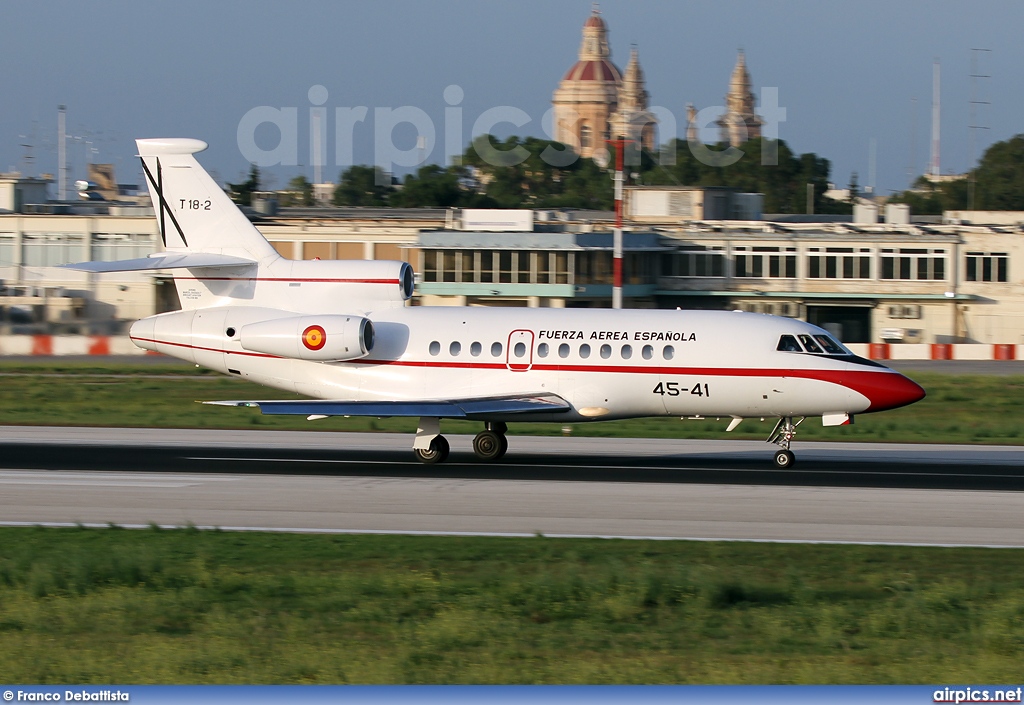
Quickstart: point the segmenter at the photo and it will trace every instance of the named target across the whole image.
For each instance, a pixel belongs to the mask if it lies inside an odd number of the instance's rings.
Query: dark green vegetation
[[[608,172],[589,159],[581,159],[564,144],[532,137],[499,139],[487,134],[476,137],[462,156],[452,166],[427,165],[406,176],[401,189],[394,188],[379,167],[355,165],[341,174],[333,203],[342,206],[542,208],[613,209],[613,184]],[[736,149],[719,156],[725,147],[698,145],[704,153],[698,158],[685,140],[671,139],[655,155],[635,149],[626,155],[630,183],[656,185],[718,186],[765,193],[764,212],[781,213],[806,213],[807,184],[814,183],[815,213],[850,212],[852,207],[823,198],[830,177],[830,162],[812,153],[797,155],[784,142],[757,138],[742,145],[742,156],[733,159]]]
[[[54,683],[842,683],[1016,682],[1024,653],[1024,556],[1017,550],[587,540],[295,535],[146,530],[0,529],[0,682]]]
[[[116,367],[99,364],[55,362],[35,363],[0,362],[0,424],[283,429],[415,432],[415,419],[334,418],[311,422],[301,417],[262,416],[257,410],[204,406],[196,400],[294,398],[287,394],[181,364],[138,363]],[[822,428],[819,419],[808,419],[800,428],[799,440],[1024,444],[1024,377],[968,376],[910,373],[928,392],[928,398],[914,405],[893,411],[858,416],[853,426]],[[675,417],[572,425],[571,434],[579,436],[764,439],[774,421],[747,420],[731,435],[724,432],[728,420],[681,420]],[[546,435],[563,433],[561,424],[520,423],[511,425],[510,434]],[[444,421],[445,433],[476,433],[479,423]]]
[[[944,210],[959,210],[973,208],[980,210],[1024,210],[1024,135],[1018,135],[1008,140],[995,143],[988,148],[977,166],[971,174],[974,180],[973,187],[968,179],[931,184],[923,175],[915,183],[913,189],[895,195],[891,200],[910,204],[912,213],[941,215]],[[970,203],[972,187],[974,204]]]

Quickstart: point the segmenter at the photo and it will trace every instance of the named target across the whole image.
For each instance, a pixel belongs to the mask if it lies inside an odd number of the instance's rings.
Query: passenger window
[[[610,345],[605,344],[600,347],[600,354],[601,358],[605,359],[609,359],[612,353],[612,349]]]
[[[440,343],[437,341],[432,341],[429,346],[429,351],[430,355],[435,356],[439,355],[440,349]]]
[[[778,351],[793,352],[804,352],[794,336],[786,334],[781,336],[777,348]]]
[[[630,359],[632,355],[632,347],[628,344],[622,346],[621,351],[621,357],[624,359]]]
[[[548,356],[549,351],[549,347],[547,343],[540,343],[537,349],[537,353],[539,357],[544,358]]]
[[[663,358],[666,360],[670,360],[674,358],[674,347],[670,345],[663,347]]]
[[[652,359],[653,355],[653,347],[650,345],[645,345],[642,349],[642,357],[646,360]]]
[[[492,357],[500,357],[502,353],[503,347],[500,342],[493,342],[491,348],[491,353]]]
[[[461,352],[461,345],[458,341],[454,341],[450,344],[449,351],[451,356],[458,356]]]
[[[580,357],[584,359],[588,358],[591,353],[591,347],[587,344],[583,344],[580,346],[579,353]]]
[[[480,355],[482,351],[482,345],[478,342],[473,342],[470,347],[470,354],[475,357]]]
[[[799,338],[808,352],[819,354],[823,354],[823,351],[810,335],[800,335]]]
[[[521,358],[525,356],[526,350],[526,345],[522,342],[517,342],[514,348],[514,353],[517,358]]]
[[[570,345],[564,343],[559,346],[558,353],[560,358],[567,358],[569,354],[570,350]]]
[[[829,336],[823,335],[816,335],[815,337],[829,355],[842,355],[847,353],[833,340]]]

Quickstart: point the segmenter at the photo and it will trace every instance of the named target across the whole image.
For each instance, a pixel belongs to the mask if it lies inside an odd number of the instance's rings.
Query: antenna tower
[[[991,53],[990,49],[971,48],[971,89],[969,135],[968,190],[968,197],[967,210],[974,210],[976,193],[976,173],[977,167],[975,163],[976,145],[976,131],[981,130],[988,130],[989,126],[980,124],[978,113],[979,106],[990,106],[992,102],[979,99],[979,80],[992,78],[990,74],[979,73],[979,57],[982,52]]]

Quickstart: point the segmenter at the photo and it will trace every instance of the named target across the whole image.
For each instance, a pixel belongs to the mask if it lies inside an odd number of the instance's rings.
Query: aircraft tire
[[[792,466],[795,461],[795,456],[790,450],[779,450],[774,457],[774,463],[776,468],[781,469],[787,469]]]
[[[439,435],[432,440],[428,449],[414,449],[414,454],[419,461],[425,464],[437,464],[445,461],[449,455],[450,447],[448,441],[444,437]]]
[[[473,441],[473,450],[479,459],[487,461],[491,461],[499,459],[507,449],[507,441],[503,435],[491,430],[485,430],[476,435]]]

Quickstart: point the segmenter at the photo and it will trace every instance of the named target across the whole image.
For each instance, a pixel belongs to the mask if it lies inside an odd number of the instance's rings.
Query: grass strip
[[[526,539],[228,533],[220,531],[0,528],[0,682],[57,683],[856,683],[1017,682],[1024,651],[1024,552],[1016,549],[924,548],[530,538]]]
[[[291,430],[366,431],[416,432],[416,419],[334,418],[310,422],[301,417],[264,417],[256,409],[233,409],[195,404],[196,400],[297,398],[292,395],[184,365],[144,363],[129,365],[60,362],[48,363],[0,363],[0,424],[202,428],[258,428]],[[1024,444],[1024,377],[914,373],[909,375],[925,387],[929,396],[917,404],[893,411],[858,416],[854,425],[824,428],[817,419],[808,419],[800,428],[800,440]],[[747,420],[731,435],[723,432],[728,420],[681,420],[677,418],[652,418],[571,425],[571,435],[607,437],[764,439],[775,420]],[[566,431],[561,424],[517,423],[510,426],[511,435],[556,435]],[[444,421],[445,433],[477,433],[480,424],[472,422]]]

